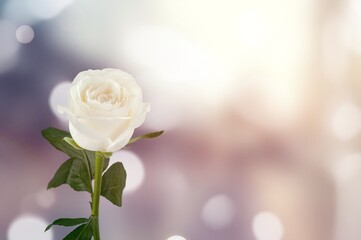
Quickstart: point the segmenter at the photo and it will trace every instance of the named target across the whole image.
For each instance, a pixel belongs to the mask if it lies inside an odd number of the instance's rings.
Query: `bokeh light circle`
[[[34,38],[34,32],[33,28],[27,25],[23,25],[19,27],[18,27],[16,31],[16,38],[19,42],[23,44],[27,44],[31,42]]]
[[[36,201],[39,206],[44,208],[48,208],[52,206],[55,202],[56,198],[55,194],[53,190],[49,189],[50,190],[44,190],[40,192],[36,195]]]
[[[67,104],[67,96],[70,88],[71,82],[65,81],[57,84],[52,90],[49,96],[49,105],[53,114],[60,120],[66,122],[67,118],[66,114],[61,114],[58,110],[58,106],[66,106]]]
[[[121,150],[113,154],[110,160],[110,162],[109,166],[116,162],[122,162],[127,173],[126,186],[124,190],[125,194],[134,192],[135,191],[141,186],[144,180],[145,176],[145,171],[144,166],[140,158],[135,154],[129,151],[125,150]]]
[[[187,240],[183,237],[178,235],[173,235],[175,236],[172,236],[166,239],[169,240]]]
[[[337,183],[341,185],[346,185],[352,182],[356,176],[357,176],[361,169],[361,154],[359,153],[353,153],[341,157],[331,165],[331,173],[333,176],[336,182]]]
[[[45,220],[37,216],[25,215],[19,217],[12,222],[9,227],[7,237],[8,235],[8,240],[22,240],[26,239],[47,240],[52,240],[53,238],[53,233],[51,229],[46,232],[44,232],[44,231],[48,224]]]
[[[257,240],[280,240],[283,238],[284,232],[283,226],[279,218],[274,214],[270,212],[261,212],[254,216],[252,228],[253,227],[254,236],[255,236]]]
[[[230,224],[234,217],[234,206],[230,198],[224,195],[216,195],[208,200],[205,204],[202,211],[202,220],[203,220],[205,224],[214,229],[218,229],[223,228]]]

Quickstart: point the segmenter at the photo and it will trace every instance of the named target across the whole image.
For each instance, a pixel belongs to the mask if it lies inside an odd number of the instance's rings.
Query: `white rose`
[[[69,128],[71,135],[77,144],[85,149],[95,151],[114,152],[125,146],[133,135],[134,129],[140,126],[144,122],[146,113],[150,110],[149,103],[143,103],[142,98],[142,91],[131,75],[121,70],[108,68],[101,70],[91,70],[80,72],[75,78],[71,85],[68,96],[68,104],[67,108],[60,107],[59,111],[66,113],[69,120]]]

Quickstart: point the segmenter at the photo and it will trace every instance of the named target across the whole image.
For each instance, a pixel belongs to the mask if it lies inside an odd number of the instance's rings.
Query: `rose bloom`
[[[95,151],[109,152],[113,152],[117,151],[126,145],[132,136],[135,128],[139,127],[144,122],[147,111],[148,113],[150,108],[149,103],[144,103],[142,99],[142,91],[132,76],[126,72],[116,69],[107,68],[102,70],[89,70],[81,72],[77,75],[71,85],[68,96],[68,107],[59,107],[59,111],[66,113],[69,120],[69,130],[75,142],[84,149]]]

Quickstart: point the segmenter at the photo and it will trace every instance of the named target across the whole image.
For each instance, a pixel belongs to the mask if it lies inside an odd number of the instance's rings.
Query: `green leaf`
[[[69,132],[64,131],[54,128],[48,128],[46,129],[45,129],[41,132],[43,137],[48,140],[48,142],[52,145],[57,149],[63,152],[69,156],[69,157],[73,157],[84,158],[84,153],[83,151],[73,147],[74,146],[70,144],[63,139],[66,138],[71,138],[71,136]]]
[[[62,218],[55,220],[52,224],[48,225],[45,231],[49,230],[52,226],[56,225],[61,226],[75,226],[80,224],[85,223],[88,221],[88,218]]]
[[[127,146],[141,139],[145,139],[148,138],[148,139],[157,137],[161,135],[165,131],[155,131],[157,132],[153,132],[142,135],[131,139],[130,140],[127,144],[126,146]]]
[[[94,179],[95,173],[94,168],[95,170],[95,152],[93,151],[86,150],[80,147],[71,137],[70,133],[65,131],[60,130],[55,128],[47,128],[42,131],[42,135],[57,149],[65,153],[70,157],[79,159],[83,159],[86,161],[87,165],[91,174],[91,179]],[[102,152],[101,154],[104,158],[103,157],[104,162],[104,166],[103,171],[105,171],[109,164],[109,158],[113,153]]]
[[[126,181],[126,172],[122,163],[118,162],[117,162],[110,166],[109,168],[104,174],[102,178],[101,195],[108,199],[111,202],[116,205],[120,207],[122,204],[122,194],[125,187]]]
[[[91,178],[94,179],[95,175],[95,153],[97,152],[89,151],[85,150],[85,152],[89,166],[91,174]],[[103,156],[103,173],[106,170],[109,164],[109,158],[104,156],[102,153],[101,156]]]
[[[88,166],[87,165],[84,160],[75,158],[71,158],[63,163],[59,168],[55,174],[53,178],[49,183],[47,189],[54,188],[66,183],[71,186],[74,190],[79,191],[87,191],[92,194],[91,178]]]
[[[86,226],[86,224],[84,224],[80,225],[80,226],[76,228],[66,236],[63,240],[73,240],[78,239],[79,236]]]
[[[93,218],[90,218],[88,222],[85,224],[83,224],[76,228],[66,236],[63,240],[91,240],[91,239],[93,235],[92,226]]]

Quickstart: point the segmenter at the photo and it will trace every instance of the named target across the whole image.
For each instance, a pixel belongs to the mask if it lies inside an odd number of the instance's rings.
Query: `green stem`
[[[98,151],[97,153],[96,151],[95,160],[95,172],[94,187],[94,191],[92,199],[92,207],[93,227],[93,234],[94,240],[100,240],[99,223],[99,206],[101,187],[102,180],[103,162],[103,158]]]

